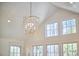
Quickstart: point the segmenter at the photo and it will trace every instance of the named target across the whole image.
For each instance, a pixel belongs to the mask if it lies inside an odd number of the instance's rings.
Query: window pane
[[[43,46],[40,46],[39,49],[39,55],[42,56],[43,54]]]
[[[76,33],[76,27],[74,27],[76,26],[72,27],[72,33]]]
[[[46,36],[48,37],[53,36],[57,36],[58,34],[58,30],[57,25],[58,27],[57,23],[52,23],[54,24],[47,24],[46,33],[47,33]]]
[[[73,50],[72,46],[73,48],[72,44],[68,44],[68,55],[71,56],[72,56],[73,51],[72,48]]]
[[[65,21],[63,21],[63,27],[66,27],[67,22]]]
[[[71,43],[69,44],[63,44],[63,55],[68,56],[73,56],[77,55],[77,43]]]
[[[65,33],[70,34],[71,32],[71,28],[69,27],[67,27],[67,32]]]
[[[66,56],[67,56],[67,44],[64,44],[63,47],[63,55]]]
[[[43,54],[43,46],[34,46],[33,49],[33,56],[42,56]]]
[[[53,46],[55,45],[51,45],[50,49],[52,50],[50,52],[54,54],[55,47]]]
[[[63,34],[66,34],[67,30],[65,27],[63,30]]]
[[[10,52],[10,56],[13,56],[13,52]]]
[[[75,21],[77,20],[74,19],[69,20],[63,21],[63,34],[67,34],[76,33],[76,25]]]
[[[11,46],[10,49],[10,56],[20,56],[20,47],[15,46]]]
[[[37,52],[36,51],[36,46],[34,46],[33,49],[33,53]]]
[[[52,46],[48,45],[47,48],[47,55],[50,56],[51,52],[50,54],[51,50],[50,47]]]
[[[56,22],[54,25],[55,30],[56,29],[57,29],[58,24]]]
[[[18,53],[20,53],[20,48],[18,46]]]
[[[59,54],[59,50],[58,45],[47,45],[47,56],[58,56]]]
[[[73,19],[72,24],[74,27],[76,25],[76,21],[77,20]]]
[[[77,54],[77,43],[74,43],[73,46],[73,55],[76,56]]]
[[[65,21],[67,22],[66,26],[67,24],[67,27],[71,27],[72,24],[71,24],[70,20]]]
[[[51,27],[48,23],[47,28],[47,30],[50,30],[50,26]]]
[[[51,33],[49,29],[47,32],[47,34],[48,38],[51,34],[49,33]]]
[[[12,45],[10,48],[10,52],[13,52],[13,48],[14,49]]]
[[[59,49],[58,45],[55,45],[55,56],[58,56],[59,54]]]

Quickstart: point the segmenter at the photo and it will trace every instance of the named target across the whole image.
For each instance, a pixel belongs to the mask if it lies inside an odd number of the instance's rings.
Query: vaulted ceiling
[[[61,3],[57,2],[53,2],[55,3],[51,3],[57,7],[71,11],[77,13],[79,13],[79,2],[59,2]]]
[[[31,7],[32,11],[31,10],[32,13],[31,14],[34,16],[40,17],[39,18],[38,22],[41,23],[41,22],[49,17],[54,15],[58,9],[59,8],[65,9],[71,11],[78,13],[79,13],[79,3],[77,2],[76,2],[72,4],[71,4],[68,2],[33,2],[32,5],[32,9]],[[14,2],[10,2],[12,3],[0,3],[0,7],[2,10],[3,11],[6,13],[7,13],[11,14],[6,16],[11,17],[21,16],[22,17],[27,16],[28,17],[30,13],[30,4],[29,2],[22,2],[18,3]]]
[[[1,21],[0,25],[1,23],[0,27],[1,25],[1,30],[0,31],[2,32],[1,35],[5,37],[24,37],[24,33],[23,22],[25,15],[27,18],[30,14],[30,3],[28,2],[0,2],[0,20],[1,18],[0,23]],[[38,22],[40,24],[45,21],[50,17],[54,17],[53,16],[60,8],[71,11],[76,12],[74,13],[79,13],[79,10],[78,6],[79,8],[79,3],[73,3],[77,6],[76,7],[72,7],[72,5],[67,2],[67,3],[62,2],[64,3],[59,2],[61,3],[49,2],[33,2],[32,5],[32,9],[31,7],[32,11],[31,15],[39,17]],[[10,24],[9,22],[8,24],[8,20],[11,20]]]

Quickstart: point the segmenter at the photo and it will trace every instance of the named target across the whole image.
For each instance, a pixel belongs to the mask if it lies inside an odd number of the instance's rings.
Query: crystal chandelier
[[[32,16],[31,12],[32,14],[32,2],[30,2],[30,16],[26,17],[24,17],[24,29],[25,33],[33,33],[37,28],[37,24],[38,26],[37,22],[38,18],[37,16]]]

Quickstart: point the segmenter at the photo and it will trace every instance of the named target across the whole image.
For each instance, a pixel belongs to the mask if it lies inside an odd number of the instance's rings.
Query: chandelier
[[[33,33],[37,28],[37,24],[38,26],[37,22],[38,18],[37,16],[32,16],[32,2],[30,2],[30,16],[26,17],[24,17],[24,29],[25,33]]]

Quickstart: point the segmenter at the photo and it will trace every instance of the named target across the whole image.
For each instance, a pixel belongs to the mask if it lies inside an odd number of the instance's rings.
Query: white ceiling
[[[51,3],[57,7],[71,11],[77,13],[79,13],[79,2],[73,2],[72,4],[69,2],[59,2],[61,3],[57,2],[53,2],[54,3]]]
[[[22,2],[18,2],[20,3],[16,2],[18,3],[14,2],[8,3],[10,2],[6,3],[8,2],[1,3],[0,1],[0,13],[1,17],[0,15],[1,21],[0,19],[2,27],[1,29],[3,30],[1,32],[3,33],[1,35],[5,37],[24,37],[25,33],[24,35],[23,21],[25,16],[28,17],[29,17],[30,12],[29,14],[30,10],[30,3]],[[33,7],[32,10],[32,15],[35,16],[39,17],[38,22],[39,24],[48,18],[49,16],[53,16],[55,13],[56,9],[57,8],[53,6],[49,3],[41,2],[43,3],[37,3],[39,2],[35,3],[35,2],[31,4],[33,4],[32,7]],[[8,20],[11,20],[10,24],[9,22],[8,24]]]
[[[0,23],[1,21],[0,25],[1,23],[0,27],[1,25],[1,30],[0,30],[2,33],[0,34],[4,37],[24,37],[25,33],[24,35],[23,21],[25,16],[28,17],[30,13],[28,12],[30,12],[30,8],[28,7],[30,7],[30,3],[28,2],[0,2],[0,20],[1,18]],[[32,5],[32,15],[35,16],[39,17],[38,22],[40,24],[45,21],[48,20],[49,17],[53,17],[53,15],[60,9],[58,8],[63,8],[67,10],[73,11],[74,12],[79,13],[79,9],[78,6],[79,8],[79,3],[76,3],[77,7],[78,8],[74,8],[67,5],[69,3],[56,3],[52,2],[54,3],[46,2],[33,2]],[[9,20],[11,20],[11,23],[6,22]]]
[[[57,8],[52,5],[49,3],[43,3],[45,2],[41,3],[42,2],[38,3],[40,2],[36,3],[31,3],[34,5],[32,5],[33,7],[32,11],[32,15],[39,17],[39,22],[41,23],[42,22],[51,16],[53,16],[56,12]]]
[[[33,2],[32,5],[32,15],[35,16],[39,17],[38,23],[39,22],[40,23],[47,19],[55,14],[59,7],[60,8],[61,8],[71,11],[78,13],[79,13],[79,3],[78,2],[73,4],[73,6],[68,2],[59,2],[61,3],[57,2],[51,2],[53,3],[47,2]],[[17,2],[14,2],[10,3],[0,3],[0,5],[2,9],[2,11],[6,13],[6,12],[11,14],[7,15],[9,17],[18,17],[16,16],[20,17],[18,16],[24,17],[24,16],[28,17],[30,13],[30,3],[28,2],[21,2],[17,3],[19,2],[15,3]],[[74,6],[75,6],[75,7],[74,8]],[[5,10],[6,10],[6,11],[5,12]]]

